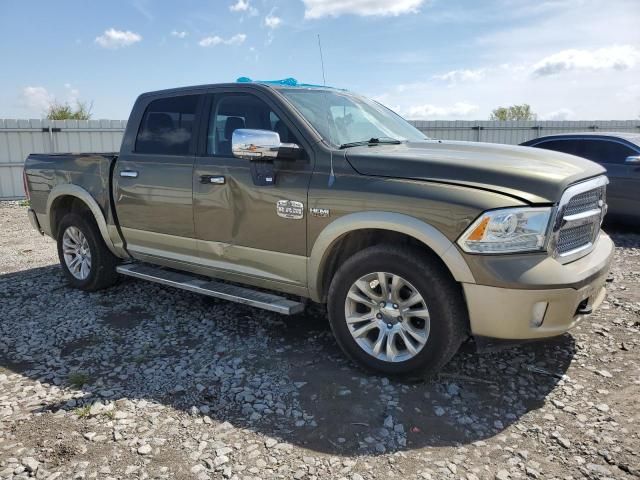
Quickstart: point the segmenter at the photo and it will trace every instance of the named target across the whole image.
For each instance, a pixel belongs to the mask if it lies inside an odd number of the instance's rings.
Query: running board
[[[121,265],[116,268],[118,273],[136,278],[150,281],[205,295],[255,307],[287,315],[300,313],[305,307],[304,303],[295,301],[279,296],[212,280],[207,280],[188,274],[146,264],[133,263]]]

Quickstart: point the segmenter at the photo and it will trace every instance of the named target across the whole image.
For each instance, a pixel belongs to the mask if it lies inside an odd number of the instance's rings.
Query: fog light
[[[538,302],[533,305],[532,312],[532,317],[530,323],[531,327],[537,328],[541,326],[543,322],[548,306],[548,302]]]

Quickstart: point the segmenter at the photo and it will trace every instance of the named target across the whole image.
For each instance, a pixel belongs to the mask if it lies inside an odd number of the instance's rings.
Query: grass
[[[79,407],[74,410],[74,411],[79,418],[84,418],[89,416],[90,409],[90,405],[84,405],[86,406]]]
[[[133,356],[132,359],[133,362],[139,365],[145,362],[146,362],[149,357],[145,354],[138,354],[140,355]]]
[[[19,205],[23,207],[30,207],[31,205],[31,204],[30,200],[23,200],[19,202]]]
[[[80,388],[90,380],[89,375],[84,372],[73,372],[69,374],[68,379],[70,385],[76,388]]]

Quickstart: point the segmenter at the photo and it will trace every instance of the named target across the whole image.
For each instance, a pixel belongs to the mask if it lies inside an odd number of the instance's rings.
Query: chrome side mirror
[[[640,164],[640,155],[636,155],[634,156],[630,156],[626,157],[625,162],[625,163],[630,164]]]
[[[280,138],[278,133],[268,130],[246,129],[235,129],[232,134],[232,152],[235,157],[251,160],[265,160],[276,159],[280,145]]]
[[[235,157],[244,159],[262,161],[275,160],[281,153],[286,158],[294,159],[298,154],[291,155],[291,152],[298,152],[301,150],[299,145],[290,143],[281,143],[279,134],[275,131],[255,129],[235,129],[232,135],[232,152]]]

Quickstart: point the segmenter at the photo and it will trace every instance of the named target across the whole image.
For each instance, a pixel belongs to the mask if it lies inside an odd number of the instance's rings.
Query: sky
[[[372,97],[409,119],[487,120],[493,108],[528,102],[541,120],[623,120],[640,118],[640,0],[178,0],[43,1],[0,0],[0,118],[42,118],[50,101],[74,103],[79,100],[93,103],[93,118],[126,119],[137,96],[142,92],[179,86],[233,81],[242,76],[263,80],[293,77],[305,83],[323,83],[318,41],[320,34],[327,85],[343,88]]]

